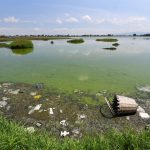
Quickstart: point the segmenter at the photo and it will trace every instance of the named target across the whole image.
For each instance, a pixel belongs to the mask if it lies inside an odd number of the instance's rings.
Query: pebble
[[[61,131],[61,136],[64,137],[70,134],[68,133],[70,132],[65,131]]]
[[[26,129],[28,133],[34,133],[35,131],[34,127],[27,127]]]
[[[0,101],[0,107],[2,108],[6,106],[7,104],[7,102],[5,101]]]

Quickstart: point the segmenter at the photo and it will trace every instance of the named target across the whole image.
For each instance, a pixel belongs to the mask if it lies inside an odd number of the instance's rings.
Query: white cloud
[[[9,23],[17,23],[19,20],[16,18],[12,16],[13,17],[8,17],[3,19],[4,22]]]
[[[35,31],[40,31],[40,28],[36,27],[32,29]]]
[[[58,19],[55,21],[59,24],[62,24],[64,22],[62,20]]]
[[[65,16],[68,17],[71,15],[69,13],[65,13]]]
[[[92,19],[89,15],[86,15],[81,18],[86,21],[90,21],[91,23]]]
[[[70,17],[66,19],[66,22],[74,23],[79,22],[77,18],[73,17]]]

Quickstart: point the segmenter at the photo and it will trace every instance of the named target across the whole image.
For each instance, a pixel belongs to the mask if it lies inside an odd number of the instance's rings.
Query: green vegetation
[[[27,48],[25,49],[18,49],[20,50],[16,49],[12,49],[12,52],[17,55],[25,55],[29,53],[32,53],[33,51],[33,49],[31,48]]]
[[[24,40],[20,39],[21,40],[16,40],[12,42],[9,46],[11,49],[22,49],[33,48],[33,44],[32,41],[28,40]]]
[[[0,42],[9,41],[13,41],[22,39],[23,40],[42,40],[46,41],[51,40],[57,40],[66,39],[70,39],[70,37],[54,37],[48,36],[50,37],[36,36],[31,37],[33,36],[26,36],[28,37],[22,36],[24,37],[21,36],[19,37],[0,37]]]
[[[80,44],[84,42],[84,40],[80,38],[81,39],[73,39],[66,41],[69,43],[76,44]]]
[[[114,43],[111,45],[116,47],[120,45],[119,43]]]
[[[117,39],[109,38],[105,38],[101,39],[96,39],[96,41],[105,42],[117,42],[118,40]]]
[[[0,48],[6,47],[10,46],[8,44],[4,43],[0,43]]]
[[[11,149],[12,150],[25,150],[29,149],[31,150],[35,150],[39,149],[40,150],[44,149],[46,150],[50,149],[55,150],[86,150],[84,149],[91,150],[101,150],[99,149],[106,150],[133,150],[133,149],[137,150],[141,150],[150,149],[150,129],[141,131],[138,134],[136,131],[129,129],[125,129],[125,130],[121,132],[116,130],[112,130],[109,132],[104,134],[100,134],[96,136],[88,135],[84,137],[81,139],[76,139],[70,138],[58,139],[52,136],[46,132],[40,133],[41,132],[36,132],[32,134],[29,134],[24,128],[24,127],[13,122],[11,122],[2,117],[0,117],[0,149],[3,150],[7,150]]]
[[[116,50],[116,48],[114,47],[110,47],[108,48],[104,48],[102,49],[109,50]]]

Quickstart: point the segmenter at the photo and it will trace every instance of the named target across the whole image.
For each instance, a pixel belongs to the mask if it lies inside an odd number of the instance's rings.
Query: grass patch
[[[119,43],[114,43],[111,45],[116,47],[120,45]]]
[[[28,40],[24,40],[20,39],[21,40],[16,40],[12,42],[9,46],[11,49],[22,49],[33,48],[33,44],[32,41]]]
[[[9,47],[9,45],[5,43],[0,43],[0,48],[7,47]]]
[[[108,38],[105,38],[101,39],[96,39],[96,41],[105,42],[117,42],[118,40],[119,39]]]
[[[50,149],[55,150],[104,150],[141,150],[150,149],[150,130],[144,130],[138,133],[136,131],[129,129],[125,129],[124,131],[120,132],[116,130],[112,130],[107,133],[103,134],[97,134],[96,136],[88,135],[87,135],[81,139],[74,139],[70,138],[58,139],[48,134],[48,132],[36,132],[32,134],[27,133],[24,128],[24,127],[13,122],[11,122],[2,117],[0,117],[0,149],[3,150],[29,150],[27,149],[34,150],[42,150],[42,149],[46,150]]]
[[[20,50],[16,49],[12,49],[12,52],[17,55],[25,55],[29,53],[32,53],[33,51],[33,49],[31,48],[27,48],[25,49],[18,49]]]
[[[69,43],[75,44],[79,44],[84,43],[84,40],[80,38],[81,39],[73,39],[66,41]]]
[[[107,47],[109,48],[104,48],[102,49],[109,50],[116,50],[116,48],[114,47]]]

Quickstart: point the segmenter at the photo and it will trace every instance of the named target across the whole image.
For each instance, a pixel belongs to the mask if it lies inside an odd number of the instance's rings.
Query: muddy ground
[[[48,89],[44,88],[44,84],[37,84],[33,85],[18,83],[19,84],[11,83],[0,83],[0,114],[11,120],[13,120],[22,124],[26,127],[33,127],[37,130],[45,130],[54,135],[59,136],[66,130],[67,136],[74,137],[81,137],[87,134],[94,134],[98,133],[105,132],[112,128],[115,128],[119,130],[122,130],[127,127],[129,128],[133,128],[138,131],[139,131],[149,124],[149,121],[144,121],[139,117],[137,113],[131,116],[115,117],[110,119],[103,116],[100,112],[100,107],[102,107],[103,102],[99,105],[89,105],[85,103],[81,103],[80,100],[84,97],[89,98],[87,97],[93,98],[93,100],[101,98],[101,93],[90,94],[87,92],[82,92],[78,90],[73,91],[72,94],[68,94],[62,93],[56,90]],[[137,91],[133,96],[136,100],[138,104],[144,108],[146,112],[150,114],[150,94],[141,92],[142,91]],[[104,109],[107,114],[108,109]]]

